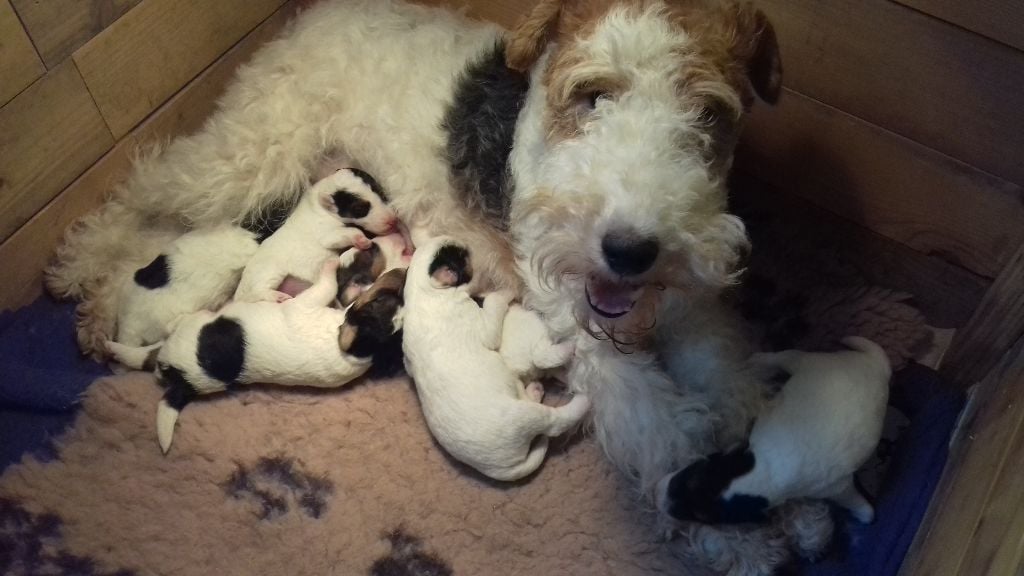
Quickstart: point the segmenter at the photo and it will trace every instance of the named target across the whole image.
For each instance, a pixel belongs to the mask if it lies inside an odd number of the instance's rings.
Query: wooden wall
[[[0,310],[27,304],[41,293],[41,272],[67,224],[99,204],[115,182],[124,178],[137,145],[196,130],[211,111],[236,67],[279,30],[300,3],[295,0],[0,0],[0,264],[6,276],[0,287]]]

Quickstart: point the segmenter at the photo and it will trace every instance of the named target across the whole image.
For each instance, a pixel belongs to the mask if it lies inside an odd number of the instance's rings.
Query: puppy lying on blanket
[[[137,270],[132,278],[123,286],[117,318],[117,341],[128,346],[148,345],[166,339],[175,321],[188,314],[202,310],[219,308],[229,299],[236,288],[243,270],[259,246],[253,234],[239,227],[225,226],[216,228],[195,230],[182,235],[148,265]]]
[[[492,293],[485,298],[481,307],[470,297],[467,284],[471,278],[468,249],[439,238],[418,248],[412,259],[405,290],[406,306],[403,346],[407,371],[415,382],[426,421],[435,438],[454,457],[494,479],[508,481],[520,479],[535,471],[542,464],[548,445],[547,437],[560,435],[578,423],[590,406],[583,395],[576,395],[566,406],[552,407],[541,404],[543,387],[535,382],[524,388],[520,374],[514,373],[498,351],[511,296],[505,293]],[[535,334],[517,334],[527,345],[507,346],[509,351],[545,357],[545,365],[564,363],[572,353],[571,347],[534,351]]]
[[[886,409],[891,368],[886,353],[876,344],[861,337],[847,337],[842,343],[852,350],[830,353],[808,353],[795,350],[754,356],[750,362],[761,367],[786,370],[790,377],[771,406],[755,421],[748,443],[725,453],[714,454],[662,479],[655,490],[658,508],[673,519],[713,523],[755,522],[765,519],[767,510],[789,500],[801,498],[828,499],[849,510],[857,520],[867,523],[873,520],[873,508],[854,486],[854,473],[867,461],[879,441]]]
[[[277,290],[289,276],[302,281],[313,282],[323,262],[352,246],[365,250],[372,246],[364,231],[376,234],[390,234],[398,229],[399,222],[391,209],[387,206],[377,183],[365,172],[349,169],[340,169],[309,188],[281,227],[262,243],[246,267],[234,296],[237,301],[283,300],[292,296]]]
[[[218,312],[200,312],[184,318],[164,344],[134,349],[109,341],[108,348],[117,360],[130,367],[145,368],[155,363],[156,375],[168,389],[158,407],[157,428],[160,445],[165,454],[170,447],[175,423],[181,409],[197,396],[225,390],[233,385],[259,383],[323,387],[341,386],[363,375],[372,365],[376,351],[385,348],[401,333],[405,270],[397,269],[385,273],[345,311],[327,307],[337,296],[337,278],[338,258],[332,258],[322,265],[320,277],[309,289],[284,302],[232,302]]]

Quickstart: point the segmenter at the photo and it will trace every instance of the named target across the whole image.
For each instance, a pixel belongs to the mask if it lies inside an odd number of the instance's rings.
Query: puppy
[[[339,259],[333,258],[322,265],[321,275],[315,284],[294,298],[282,302],[232,302],[216,313],[204,311],[185,317],[163,345],[132,349],[109,341],[108,349],[122,363],[135,368],[155,368],[157,377],[168,388],[158,407],[157,428],[161,449],[166,453],[171,445],[174,426],[181,409],[197,396],[225,390],[234,385],[258,383],[322,387],[341,386],[361,376],[371,367],[377,350],[384,348],[399,336],[402,322],[404,270],[396,269],[384,274],[345,311],[327,307],[337,296],[336,273]]]
[[[366,251],[354,247],[342,253],[339,259],[340,265],[337,273],[338,291],[336,303],[341,308],[349,306],[357,297],[368,289],[381,274],[396,268],[408,268],[411,259],[412,249],[405,238],[399,232],[374,238],[370,247]]]
[[[560,435],[576,425],[589,409],[589,401],[578,394],[566,406],[552,407],[539,403],[543,389],[537,384],[525,389],[520,375],[512,371],[498,352],[511,295],[506,293],[491,293],[485,298],[481,307],[470,297],[467,284],[472,277],[468,250],[445,239],[437,239],[418,249],[412,258],[405,294],[407,304],[403,344],[406,369],[415,382],[426,421],[435,438],[452,456],[495,480],[512,481],[528,476],[542,464],[548,445],[547,437]]]
[[[873,507],[856,489],[853,475],[868,459],[879,441],[886,409],[891,368],[885,352],[875,343],[861,337],[848,337],[842,341],[851,350],[832,353],[810,353],[795,351],[754,355],[750,361],[757,367],[782,369],[791,375],[775,400],[755,422],[748,443],[725,453],[714,454],[663,478],[658,485],[655,496],[659,510],[673,519],[713,523],[755,522],[765,519],[768,510],[789,500],[801,498],[828,499],[849,510],[858,521],[868,523],[874,519]]]
[[[117,317],[117,341],[128,346],[140,346],[158,342],[167,337],[175,321],[181,317],[200,310],[219,308],[229,299],[237,287],[243,268],[259,247],[253,234],[239,227],[224,226],[217,228],[194,230],[179,237],[162,253],[146,266],[137,270],[131,279],[123,285]]]
[[[538,314],[517,304],[511,304],[504,319],[499,352],[506,365],[513,373],[532,381],[548,371],[564,366],[572,357],[576,347],[571,340],[556,344],[551,339],[547,327]],[[539,382],[531,382],[530,386],[540,385]]]
[[[350,169],[341,169],[310,187],[280,228],[263,242],[243,272],[240,283],[234,295],[234,300],[251,302],[263,300],[281,301],[293,296],[277,290],[289,276],[300,281],[313,282],[323,262],[352,246],[362,249],[370,249],[371,243],[364,233],[389,234],[398,228],[398,219],[387,205],[378,184],[363,172]]]

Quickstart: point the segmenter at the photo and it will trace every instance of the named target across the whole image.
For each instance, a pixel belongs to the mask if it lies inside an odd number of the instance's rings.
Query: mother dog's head
[[[688,291],[719,287],[731,281],[747,239],[742,221],[727,213],[725,181],[743,116],[757,97],[773,103],[780,94],[781,66],[775,34],[764,14],[747,4],[698,0],[542,0],[506,38],[506,64],[530,75],[530,88],[517,125],[511,162],[514,182],[511,228],[520,265],[535,304],[558,324],[557,315],[590,328],[595,323],[606,332],[649,324],[659,292],[667,286]],[[565,311],[567,297],[575,304]]]

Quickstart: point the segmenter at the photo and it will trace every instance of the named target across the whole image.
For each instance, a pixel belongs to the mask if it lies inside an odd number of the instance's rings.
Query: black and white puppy
[[[831,353],[808,353],[794,350],[755,355],[750,362],[758,367],[783,370],[791,376],[763,414],[755,422],[748,442],[727,452],[713,454],[663,478],[656,488],[656,502],[660,511],[675,520],[709,523],[738,523],[763,521],[770,509],[789,500],[801,498],[828,499],[845,508],[860,522],[873,521],[874,509],[855,487],[854,474],[870,457],[880,439],[887,403],[891,368],[885,352],[875,342],[859,337],[847,337],[842,341],[850,350]]]
[[[393,211],[387,206],[378,184],[364,172],[351,169],[340,169],[316,183],[307,190],[283,225],[261,244],[244,271],[234,296],[235,300],[253,302],[263,300],[281,301],[292,296],[278,290],[284,281],[290,277],[299,281],[313,283],[322,263],[353,246],[362,249],[370,249],[371,243],[365,233],[384,235],[397,231],[399,222]]]
[[[345,310],[329,308],[337,295],[337,257],[323,264],[318,281],[294,298],[282,302],[232,302],[217,312],[201,312],[185,317],[162,345],[132,348],[109,342],[108,348],[115,358],[129,367],[155,369],[158,379],[168,388],[158,407],[157,429],[160,446],[165,453],[170,448],[174,426],[180,410],[197,396],[222,391],[236,385],[264,383],[294,386],[339,387],[365,374],[374,362],[377,351],[389,348],[400,335],[403,314],[405,270],[397,269],[385,273]]]
[[[256,252],[258,245],[252,233],[236,226],[225,226],[208,229],[194,230],[179,237],[166,250],[146,266],[137,270],[132,278],[123,285],[117,319],[117,341],[128,346],[140,346],[162,341],[169,333],[178,319],[193,312],[219,308],[229,299],[235,290],[244,267]]]
[[[407,371],[415,383],[426,422],[437,441],[456,459],[497,480],[514,481],[533,473],[543,462],[548,446],[548,438],[560,435],[574,427],[589,410],[589,399],[577,393],[566,405],[555,407],[542,404],[543,387],[532,381],[528,387],[523,380],[528,374],[514,372],[501,353],[504,324],[512,297],[512,293],[494,292],[486,295],[481,308],[471,297],[468,284],[472,276],[469,250],[447,239],[437,238],[418,248],[412,259],[405,291],[407,305],[403,343]],[[533,372],[535,357],[547,360],[545,367],[568,360],[573,348],[547,342],[551,350],[541,356],[533,346],[514,346],[515,354],[524,372]]]

